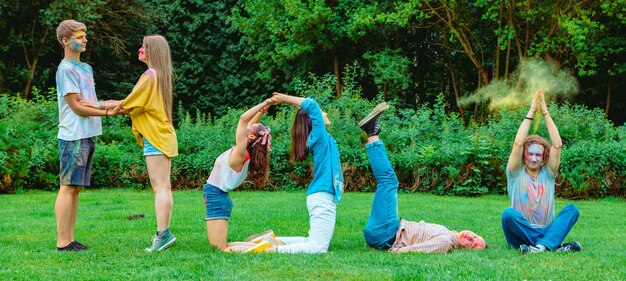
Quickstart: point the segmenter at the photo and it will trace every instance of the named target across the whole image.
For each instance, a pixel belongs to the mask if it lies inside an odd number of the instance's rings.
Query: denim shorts
[[[223,191],[217,187],[207,183],[203,187],[203,193],[204,201],[206,209],[206,215],[205,220],[224,219],[229,219],[232,211],[233,205],[228,193]]]
[[[69,141],[58,139],[59,164],[60,168],[59,175],[60,185],[69,186],[90,186],[91,172],[95,147],[95,137],[88,138],[71,141]]]
[[[144,137],[142,137],[143,143],[144,145],[143,156],[158,155],[165,155],[155,147]]]

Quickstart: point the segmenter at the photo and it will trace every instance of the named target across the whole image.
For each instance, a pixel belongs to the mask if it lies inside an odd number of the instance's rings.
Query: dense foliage
[[[198,0],[127,0],[109,1],[47,0],[43,1],[1,1],[0,7],[0,52],[0,91],[31,99],[33,86],[43,89],[55,86],[54,74],[61,56],[54,30],[62,19],[73,18],[88,24],[88,50],[81,58],[93,66],[99,97],[106,99],[126,96],[144,66],[135,58],[143,35],[160,33],[170,40],[176,72],[176,97],[186,111],[198,110],[220,116],[230,109],[248,106],[269,90],[295,91],[298,79],[304,79],[311,73],[320,76],[331,73],[335,78],[335,96],[339,95],[345,85],[347,66],[360,65],[361,71],[356,80],[363,88],[362,96],[371,99],[381,93],[384,100],[398,100],[403,108],[416,110],[424,103],[435,103],[439,94],[443,93],[447,111],[456,111],[464,122],[488,119],[490,112],[483,106],[458,104],[460,99],[499,79],[507,79],[523,60],[530,58],[546,60],[570,71],[580,82],[579,92],[570,102],[603,109],[608,119],[620,125],[626,120],[626,3],[622,0],[574,1],[528,1],[510,0],[444,1],[422,0],[384,1],[345,0],[327,1],[271,0],[206,1]]]
[[[396,102],[382,120],[383,138],[403,190],[471,196],[492,193],[505,193],[506,181],[504,170],[514,136],[527,109],[505,110],[495,113],[484,123],[473,123],[466,127],[457,113],[448,113],[441,95],[434,104],[424,104],[416,110],[401,108]],[[615,196],[626,197],[626,127],[616,127],[604,118],[600,110],[590,110],[582,106],[566,104],[560,105],[550,104],[550,111],[560,131],[564,145],[557,190],[559,195],[572,198]],[[55,91],[35,92],[32,100],[6,95],[0,96],[0,186],[2,193],[19,192],[28,189],[54,190],[58,187],[57,112]],[[365,137],[355,123],[376,103],[362,98],[358,87],[348,79],[340,98],[335,98],[334,77],[330,75],[294,81],[302,96],[314,96],[333,122],[328,130],[338,142],[348,191],[371,191],[375,183],[363,145]],[[173,187],[179,189],[200,187],[209,175],[214,160],[221,152],[233,145],[236,121],[244,109],[233,109],[219,117],[179,110],[177,130],[180,152],[173,162]],[[104,135],[98,138],[92,179],[95,187],[111,187],[134,186],[141,189],[149,184],[141,151],[130,131],[128,117],[110,117],[103,120]],[[273,144],[270,179],[266,186],[245,185],[243,189],[281,190],[306,188],[311,176],[309,161],[295,165],[288,162],[290,142],[290,128],[295,112],[289,105],[272,108],[262,122],[272,128]],[[538,134],[548,136],[544,125],[540,124]]]

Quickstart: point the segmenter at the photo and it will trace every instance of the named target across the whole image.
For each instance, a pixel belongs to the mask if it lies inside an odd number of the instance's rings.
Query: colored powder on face
[[[530,144],[528,148],[528,152],[534,154],[543,154],[543,146],[538,145],[534,144]]]

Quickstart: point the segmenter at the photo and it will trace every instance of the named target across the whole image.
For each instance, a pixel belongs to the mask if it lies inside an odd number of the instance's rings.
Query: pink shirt
[[[398,230],[396,234],[396,239],[393,246],[388,251],[398,253],[409,252],[442,253],[448,253],[457,247],[456,242],[456,233],[441,225],[429,223],[422,221],[418,222],[408,221],[402,219]]]

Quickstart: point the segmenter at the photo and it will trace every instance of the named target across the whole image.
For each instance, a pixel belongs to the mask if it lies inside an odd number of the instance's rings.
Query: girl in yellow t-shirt
[[[143,150],[151,185],[155,196],[155,206],[157,222],[157,231],[151,246],[144,250],[151,252],[155,252],[163,250],[172,245],[176,240],[170,231],[170,226],[173,204],[170,179],[171,169],[171,158],[178,155],[178,147],[176,134],[172,122],[172,65],[169,45],[164,37],[157,35],[144,37],[142,46],[139,50],[138,59],[147,64],[148,68],[142,75],[130,94],[124,100],[118,101],[111,100],[102,102],[97,102],[80,101],[85,105],[91,106],[115,113],[119,111],[130,115],[132,123],[132,131]]]

